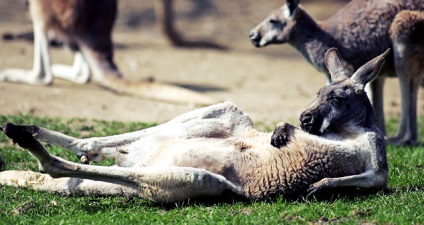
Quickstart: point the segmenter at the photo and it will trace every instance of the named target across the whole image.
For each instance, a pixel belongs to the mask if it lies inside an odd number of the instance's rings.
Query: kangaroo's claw
[[[78,160],[79,158],[81,164],[89,164],[89,160],[88,155],[87,155],[83,153],[84,154],[78,155],[77,154]]]

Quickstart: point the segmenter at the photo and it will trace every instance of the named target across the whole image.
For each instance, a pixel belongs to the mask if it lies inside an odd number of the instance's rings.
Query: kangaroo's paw
[[[79,154],[77,154],[78,159],[79,159],[81,164],[86,164],[88,165],[90,161],[89,158],[89,156],[87,154],[83,153]]]
[[[292,125],[288,123],[278,123],[272,135],[271,140],[271,145],[272,145],[277,148],[280,148],[286,146],[290,141],[294,131],[295,127]]]

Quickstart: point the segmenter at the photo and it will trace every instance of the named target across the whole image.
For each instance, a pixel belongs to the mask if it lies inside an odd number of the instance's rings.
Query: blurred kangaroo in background
[[[208,105],[216,102],[213,99],[195,92],[180,87],[149,81],[126,81],[115,64],[113,58],[113,51],[112,32],[117,13],[117,0],[112,0],[29,0],[29,8],[33,23],[34,41],[34,60],[32,70],[16,69],[6,69],[0,71],[0,80],[5,81],[25,83],[29,84],[48,85],[53,82],[53,76],[78,83],[88,83],[91,73],[95,81],[104,87],[118,93],[137,96],[144,98],[179,103],[188,103],[202,105]],[[51,58],[49,53],[48,34],[52,33],[75,52],[75,58],[73,66],[63,65],[51,65]]]
[[[424,76],[424,0],[388,0],[382,1],[360,0],[353,0],[331,17],[324,21],[315,21],[299,4],[300,0],[287,0],[283,6],[275,10],[262,22],[250,32],[250,38],[255,47],[262,47],[272,44],[279,44],[288,43],[298,50],[306,59],[310,63],[320,71],[325,73],[330,82],[330,75],[321,56],[331,47],[339,48],[342,63],[352,72],[358,69],[361,65],[380,54],[390,47],[392,50],[386,61],[380,76],[370,84],[371,90],[370,96],[376,114],[379,127],[385,132],[385,124],[383,106],[383,84],[386,76],[398,76],[400,82],[402,101],[402,110],[400,124],[397,134],[393,137],[387,139],[389,143],[397,145],[409,144],[416,145],[418,141],[417,116],[417,97],[420,84]]]
[[[176,21],[174,15],[174,0],[155,0],[155,12],[157,23],[165,37],[171,45],[179,47],[198,48],[209,48],[221,50],[226,50],[227,47],[219,44],[208,41],[201,41],[187,40],[181,36],[181,35],[177,30],[174,22]]]

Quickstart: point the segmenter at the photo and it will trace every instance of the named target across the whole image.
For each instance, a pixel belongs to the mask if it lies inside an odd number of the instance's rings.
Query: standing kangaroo
[[[225,50],[228,48],[226,46],[209,41],[188,40],[182,36],[176,28],[175,20],[175,16],[174,0],[155,0],[155,6],[154,4],[155,11],[156,23],[166,39],[172,46],[180,47],[185,48],[207,48],[221,50]],[[30,32],[14,33],[3,33],[3,39],[8,40],[23,39],[32,41],[34,33],[31,30]],[[61,46],[62,44],[60,40],[50,39],[50,45],[57,46]]]
[[[70,195],[74,194],[89,195],[132,195],[158,202],[175,202],[197,197],[210,197],[219,196],[225,191],[250,199],[264,199],[278,195],[294,197],[305,194],[313,195],[323,190],[341,187],[382,188],[388,183],[388,169],[384,136],[376,124],[373,109],[364,91],[364,85],[375,78],[383,64],[387,51],[364,65],[349,78],[348,74],[338,56],[335,48],[329,50],[325,57],[333,82],[328,86],[321,88],[316,99],[300,116],[301,128],[285,123],[279,123],[272,134],[260,132],[253,128],[251,119],[232,103],[222,103],[189,112],[161,125],[143,130],[114,136],[83,139],[78,139],[58,132],[35,126],[18,126],[8,123],[2,129],[5,134],[36,157],[42,170],[49,174],[27,171],[8,171],[0,172],[0,185],[29,187],[34,189]],[[82,162],[100,161],[107,157],[115,159],[116,166],[110,167],[78,164],[50,155],[36,139],[65,148],[79,156]]]
[[[111,35],[117,12],[117,0],[30,0],[29,5],[31,17],[33,22],[34,42],[34,60],[32,70],[16,69],[6,69],[0,71],[0,80],[4,81],[43,85],[50,85],[53,81],[53,76],[78,83],[85,83],[89,81],[91,72],[95,81],[106,88],[119,93],[137,96],[148,99],[160,100],[179,103],[190,103],[202,105],[208,105],[216,102],[208,97],[192,91],[175,86],[147,81],[129,81],[124,79],[113,60],[113,45]],[[52,32],[75,52],[74,66],[62,65],[51,65],[47,34]]]
[[[262,22],[251,31],[250,38],[255,47],[263,47],[270,44],[279,44],[288,43],[298,50],[306,59],[310,63],[330,78],[329,72],[325,66],[325,62],[321,57],[329,48],[334,47],[339,49],[342,62],[349,71],[355,71],[364,63],[389,48],[393,49],[380,75],[371,85],[371,99],[376,113],[378,126],[385,132],[385,124],[383,106],[383,88],[385,76],[398,76],[400,83],[402,99],[402,109],[400,125],[396,136],[387,139],[389,143],[397,145],[407,144],[416,145],[418,141],[417,116],[417,97],[420,84],[424,76],[424,11],[424,0],[353,0],[331,17],[324,21],[314,21],[299,4],[300,0],[287,0],[283,6],[275,10]]]

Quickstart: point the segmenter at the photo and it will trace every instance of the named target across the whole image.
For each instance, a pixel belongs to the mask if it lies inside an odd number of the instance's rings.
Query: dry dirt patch
[[[249,30],[274,8],[280,5],[281,1],[268,1],[259,3],[253,0],[239,1],[228,1],[224,0],[206,1],[177,0],[178,15],[178,27],[190,38],[200,38],[214,40],[229,47],[229,51],[222,51],[199,49],[180,49],[169,47],[155,27],[152,1],[121,0],[119,16],[114,34],[116,46],[115,56],[117,64],[125,75],[134,80],[152,76],[157,80],[186,86],[223,101],[231,101],[235,103],[255,121],[267,125],[271,125],[278,121],[289,121],[297,124],[297,116],[314,98],[319,87],[325,85],[325,78],[310,65],[294,50],[289,46],[274,46],[263,49],[255,49],[249,42],[247,35]],[[79,85],[56,79],[52,86],[46,87],[4,83],[0,83],[0,114],[30,113],[35,115],[66,118],[79,117],[109,120],[159,122],[166,121],[193,108],[187,105],[177,105],[151,101],[113,94],[93,84]],[[0,4],[0,32],[18,32],[32,29],[23,1],[3,0]],[[0,41],[0,69],[10,67],[20,67],[31,68],[33,49],[31,43],[20,41],[10,42]],[[385,90],[385,106],[387,116],[398,116],[400,111],[399,85],[396,79],[387,79]],[[316,18],[325,18],[342,6],[342,1],[307,1],[304,6]],[[72,53],[55,48],[52,52],[54,62],[72,63]],[[419,114],[424,116],[424,94],[421,88],[419,96]]]

